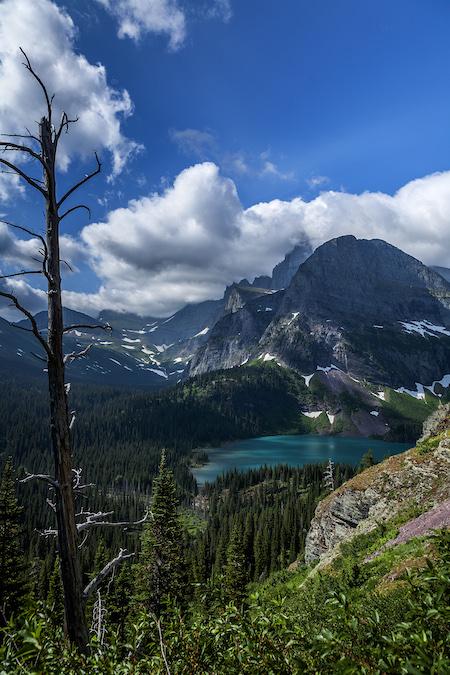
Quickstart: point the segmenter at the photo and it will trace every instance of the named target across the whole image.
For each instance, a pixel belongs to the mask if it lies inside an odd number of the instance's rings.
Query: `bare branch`
[[[78,352],[72,352],[68,354],[64,357],[64,362],[65,364],[69,363],[74,360],[84,357],[90,350],[94,345],[92,343],[88,344],[86,348]]]
[[[33,270],[29,271],[23,270],[22,271],[6,275],[2,275],[1,274],[0,279],[5,279],[20,276],[38,274],[43,274],[43,270]]]
[[[101,165],[100,161],[96,152],[95,151],[95,156],[97,167],[94,171],[87,175],[81,180],[66,192],[64,196],[58,202],[57,206],[58,210],[62,204],[67,200],[67,198],[83,185],[90,180],[95,176],[99,174],[101,170]]]
[[[160,650],[166,669],[167,675],[171,675],[171,674],[166,654],[166,648],[164,643],[161,625],[161,620],[153,613],[153,617],[156,623],[158,631],[159,636]]]
[[[36,321],[32,314],[21,305],[16,297],[10,293],[0,290],[0,297],[4,297],[10,300],[17,309],[28,318],[31,324],[33,334],[44,348],[49,358],[52,358],[52,353],[48,344],[39,331]]]
[[[29,176],[23,171],[18,167],[4,158],[0,157],[0,163],[12,170],[12,172],[18,175],[30,185],[37,190],[47,199],[47,193],[38,183],[38,182]]]
[[[40,85],[43,91],[47,104],[48,120],[51,125],[52,113],[52,106],[53,96],[49,97],[46,87],[41,79],[33,69],[30,61],[27,55],[24,50],[20,46],[20,50],[24,57],[26,62],[23,64]]]
[[[69,124],[73,124],[79,121],[78,117],[71,119],[68,116],[66,112],[63,112],[61,118],[60,125],[56,134],[55,139],[56,146],[64,129],[68,133]]]
[[[56,503],[52,502],[48,497],[46,500],[46,502],[51,509],[56,513]]]
[[[33,474],[27,473],[26,477],[20,480],[19,479],[19,483],[26,483],[32,480],[37,480],[42,481],[48,483],[52,487],[56,489],[59,487],[58,482],[49,475],[39,474]]]
[[[26,128],[27,134],[11,134],[1,133],[0,136],[3,136],[9,138],[13,138],[28,139],[33,140],[39,144],[41,147],[41,142],[39,138],[30,133],[31,132],[27,129]]]
[[[81,549],[86,542],[89,536],[89,530],[85,535],[82,540],[78,546],[78,549]]]
[[[44,158],[33,150],[33,149],[28,147],[28,146],[8,141],[0,141],[0,148],[3,148],[3,152],[8,151],[21,152],[27,154],[40,163],[47,172],[49,172],[49,168]]]
[[[78,329],[101,329],[105,331],[112,331],[112,327],[108,324],[75,324],[67,326],[63,330],[64,334],[65,333]]]
[[[98,575],[93,579],[90,582],[85,588],[83,594],[84,600],[88,599],[91,594],[97,590],[108,574],[114,570],[126,560],[134,557],[134,553],[127,554],[126,549],[120,549],[119,553],[116,558],[107,563]]]
[[[15,224],[9,221],[0,218],[0,222],[14,229],[24,232],[30,236],[39,240],[42,245],[42,249],[39,249],[39,251],[43,257],[43,260],[41,261],[36,258],[32,258],[35,260],[42,263],[43,272],[47,279],[50,280],[48,273],[47,267],[48,255],[48,248],[45,240],[43,236],[36,232],[30,229],[20,225]]]
[[[69,423],[69,430],[71,431],[74,425],[76,418],[76,411],[72,411],[72,416]]]
[[[57,530],[55,529],[46,529],[42,531],[36,529],[35,531],[39,533],[39,535],[46,538],[50,536],[55,536],[55,538],[58,534]]]
[[[94,527],[133,527],[142,524],[147,520],[148,512],[146,512],[142,518],[136,521],[131,521],[113,522],[102,520],[100,520],[113,514],[113,511],[109,512],[88,513],[88,512],[78,514],[86,516],[86,521],[82,523],[77,524],[77,531],[81,532]]]
[[[95,483],[83,484],[81,482],[82,468],[74,469],[73,467],[72,472],[74,473],[73,484],[73,489],[78,492],[90,487],[95,487]],[[78,515],[89,515],[82,511]]]
[[[91,211],[89,207],[83,204],[79,204],[69,209],[60,216],[60,221],[61,221],[67,216],[71,213],[79,209],[83,209],[87,211],[89,215],[89,219],[91,219]]]
[[[64,259],[60,259],[60,262],[64,263],[66,265],[70,272],[73,272],[73,269],[71,265]]]

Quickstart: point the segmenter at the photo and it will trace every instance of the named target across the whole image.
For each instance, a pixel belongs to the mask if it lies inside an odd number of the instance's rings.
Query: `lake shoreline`
[[[230,470],[244,471],[257,468],[264,465],[273,466],[284,464],[295,466],[314,463],[323,463],[331,459],[335,462],[347,463],[356,466],[364,453],[371,449],[377,462],[389,455],[399,453],[413,446],[413,443],[404,443],[384,441],[367,437],[308,434],[277,434],[275,435],[255,437],[227,442],[220,446],[202,449],[208,456],[208,462],[198,468],[190,467],[199,488],[206,482],[211,483],[220,475]]]

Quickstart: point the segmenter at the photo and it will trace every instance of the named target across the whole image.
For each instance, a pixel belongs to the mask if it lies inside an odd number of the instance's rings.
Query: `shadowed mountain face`
[[[436,266],[432,266],[431,269],[432,269],[439,274],[446,280],[450,283],[450,269],[448,268]]]
[[[379,240],[358,240],[351,235],[329,241],[321,246],[300,266],[286,291],[272,295],[272,305],[267,312],[260,299],[248,303],[230,318],[226,317],[216,324],[207,342],[194,357],[190,367],[191,374],[238,365],[247,359],[263,358],[274,359],[307,375],[321,368],[335,366],[357,377],[392,386],[414,387],[417,382],[428,385],[450,373],[450,285],[443,277],[393,246]],[[257,317],[264,311],[265,322]]]
[[[385,321],[427,319],[438,322],[450,320],[450,307],[449,284],[439,275],[414,258],[381,240],[359,240],[352,236],[343,236],[330,241],[322,245],[300,266],[285,295],[280,313],[286,314],[290,311],[298,311],[326,319],[335,317],[364,323],[381,319]]]

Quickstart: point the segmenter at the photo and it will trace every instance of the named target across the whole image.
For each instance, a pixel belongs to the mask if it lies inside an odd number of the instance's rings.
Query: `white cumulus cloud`
[[[191,8],[187,8],[178,0],[97,0],[117,21],[119,38],[129,38],[138,43],[146,34],[158,34],[167,36],[169,40],[169,50],[176,51],[185,45],[189,15],[195,17],[196,13]],[[231,0],[209,0],[197,12],[197,19],[219,19],[226,23],[232,18]]]
[[[85,226],[78,240],[65,241],[67,254],[89,260],[99,279],[99,288],[90,293],[65,292],[64,301],[67,306],[91,313],[107,308],[135,312],[145,315],[167,316],[184,304],[221,296],[226,285],[242,278],[268,274],[293,246],[308,240],[313,248],[334,237],[349,234],[362,238],[383,239],[430,265],[450,266],[450,171],[430,175],[410,182],[392,195],[379,192],[366,192],[361,194],[327,191],[308,201],[298,196],[290,201],[274,200],[243,208],[234,182],[222,174],[215,163],[206,162],[184,169],[168,189],[129,202],[127,206],[110,212],[105,221]],[[9,241],[10,257],[15,255]],[[16,255],[24,254],[22,248]]]
[[[450,172],[435,174],[410,182],[393,195],[369,192],[358,195],[328,190],[309,202],[299,197],[288,201],[274,200],[243,208],[233,181],[221,175],[216,164],[205,162],[186,169],[176,178],[173,185],[161,194],[153,194],[130,202],[127,207],[112,211],[105,222],[86,226],[80,235],[102,284],[98,293],[70,296],[71,305],[83,309],[111,307],[147,314],[168,314],[186,303],[220,296],[225,285],[240,278],[268,274],[292,247],[307,238],[314,247],[336,236],[351,234],[361,238],[382,238],[429,264],[449,265],[450,237]]]
[[[179,6],[176,0],[96,0],[118,20],[118,37],[123,38],[127,37],[137,41],[146,33],[156,33],[168,35],[170,49],[175,50],[180,48],[184,42],[186,35],[186,19],[185,14]]]
[[[71,133],[63,135],[59,157],[61,169],[66,170],[75,155],[84,159],[92,156],[94,150],[108,150],[112,159],[112,175],[119,174],[130,157],[141,147],[124,136],[121,127],[122,121],[133,112],[133,106],[128,92],[115,90],[108,84],[106,70],[101,64],[92,64],[75,49],[76,28],[69,14],[50,0],[0,0],[0,129],[4,133],[23,133],[26,127],[32,129],[35,122],[44,111],[44,103],[41,90],[22,64],[24,59],[18,48],[24,49],[36,70],[46,84],[50,93],[56,93],[54,104],[58,120],[63,109],[72,117],[79,117],[78,123],[71,127]],[[0,187],[0,197],[6,197],[7,187]]]

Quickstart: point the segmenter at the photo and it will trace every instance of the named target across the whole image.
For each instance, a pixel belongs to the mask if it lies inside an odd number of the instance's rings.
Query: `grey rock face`
[[[383,241],[377,240],[358,240],[352,236],[344,236],[330,241],[318,248],[298,269],[268,322],[254,322],[252,331],[247,332],[248,315],[242,309],[249,296],[243,297],[242,291],[235,288],[231,310],[236,312],[235,322],[217,324],[214,334],[214,359],[202,363],[202,353],[197,354],[196,367],[199,373],[211,368],[222,368],[236,365],[237,359],[230,358],[230,345],[239,342],[239,358],[244,352],[253,357],[266,353],[276,356],[287,365],[305,374],[314,372],[318,366],[334,365],[356,377],[395,388],[402,387],[415,389],[417,381],[428,386],[450,372],[450,285],[444,278],[415,259]],[[423,320],[433,327],[444,327],[444,332],[420,331]]]
[[[307,535],[305,549],[305,562],[309,564],[320,558],[339,543],[347,538],[348,534],[357,527],[362,520],[368,517],[369,511],[375,500],[376,496],[349,490],[336,496],[318,520],[314,519]]]
[[[446,322],[450,321],[450,285],[441,276],[401,250],[381,240],[359,240],[352,236],[344,236],[332,240],[322,245],[301,265],[285,295],[280,312],[286,314],[291,311],[305,312],[324,319],[334,318],[366,323],[420,320],[426,318],[431,321]]]
[[[422,442],[433,436],[437,436],[444,431],[450,428],[450,404],[445,404],[439,406],[435,412],[426,420],[423,426],[423,433],[418,442]]]
[[[376,527],[378,523],[392,518],[406,506],[417,505],[426,510],[430,509],[446,500],[450,497],[450,481],[444,479],[450,475],[450,449],[444,439],[436,449],[421,456],[415,448],[401,455],[393,456],[357,475],[319,503],[306,538],[305,549],[305,560],[308,564],[319,560],[328,562],[336,555],[338,544]],[[424,424],[424,438],[450,429],[450,404],[442,407]]]
[[[189,375],[195,375],[218,369],[239,366],[253,357],[260,337],[264,332],[278,308],[283,291],[275,293],[269,293],[258,295],[234,311],[228,311],[222,319],[216,323],[209,336],[208,340],[195,355],[190,366]]]
[[[432,266],[431,269],[432,269],[443,277],[446,281],[450,282],[450,269],[448,268],[436,266]]]
[[[312,253],[312,249],[309,243],[306,241],[295,246],[293,250],[286,255],[283,261],[276,265],[273,270],[271,287],[275,290],[284,289],[288,287],[292,279],[297,272],[300,266]]]

